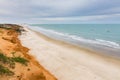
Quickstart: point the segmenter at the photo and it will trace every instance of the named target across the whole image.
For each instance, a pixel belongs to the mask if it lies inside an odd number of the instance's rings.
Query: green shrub
[[[21,57],[13,57],[13,59],[12,57],[13,61],[20,63],[27,66],[27,64],[29,61],[28,60]]]
[[[10,76],[14,75],[14,72],[10,71],[8,68],[1,65],[0,66],[0,75],[6,75]]]
[[[5,64],[8,64],[10,68],[15,68],[15,62],[14,62],[12,58],[11,60],[11,58],[4,55],[5,54],[0,53],[0,61]]]
[[[1,53],[0,54],[0,61],[4,63],[7,63],[8,61],[8,57]]]
[[[15,62],[17,62],[26,66],[27,66],[27,65],[29,61],[27,59],[20,57],[16,57],[14,56],[15,52],[11,53],[13,54],[13,57],[8,57],[1,53],[0,54],[0,62],[7,65],[9,67],[13,69],[15,68]]]

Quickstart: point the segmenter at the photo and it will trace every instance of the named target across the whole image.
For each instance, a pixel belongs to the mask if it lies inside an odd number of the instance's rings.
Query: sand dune
[[[46,70],[36,61],[34,57],[30,56],[28,52],[29,50],[28,48],[23,46],[20,41],[18,37],[20,36],[21,32],[23,32],[22,27],[14,24],[0,24],[0,80],[55,80],[57,79]]]
[[[120,64],[119,60],[94,53],[90,51],[73,46],[65,43],[50,39],[46,37],[41,34],[39,34],[26,28],[27,32],[23,35],[20,38],[24,46],[30,48],[30,52],[39,62],[42,65],[49,71],[59,79],[57,80],[120,80]]]

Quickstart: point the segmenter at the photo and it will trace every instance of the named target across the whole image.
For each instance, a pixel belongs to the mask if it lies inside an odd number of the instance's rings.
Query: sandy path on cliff
[[[30,51],[31,55],[33,55],[39,62],[44,67],[54,75],[59,79],[57,80],[120,80],[120,64],[119,60],[115,60],[111,58],[99,55],[93,54],[91,52],[76,48],[77,47],[66,45],[68,44],[61,43],[59,44],[56,42],[51,41],[51,39],[46,38],[42,35],[36,35],[36,33],[28,29],[26,29],[27,31],[25,34],[20,37],[21,41],[22,41],[23,45],[31,49]]]

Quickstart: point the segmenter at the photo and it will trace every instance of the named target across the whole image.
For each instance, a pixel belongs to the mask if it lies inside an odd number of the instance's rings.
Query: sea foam
[[[42,27],[33,26],[35,27],[29,27],[37,31],[39,31],[44,34],[50,37],[54,36],[52,35],[60,36],[62,38],[72,39],[72,40],[86,43],[92,44],[95,45],[93,44],[98,45],[114,48],[119,49],[120,49],[120,44],[117,43],[112,41],[109,41],[101,39],[97,39],[91,40],[93,39],[87,39],[80,36],[74,35],[67,33],[58,32],[54,30],[41,28]]]

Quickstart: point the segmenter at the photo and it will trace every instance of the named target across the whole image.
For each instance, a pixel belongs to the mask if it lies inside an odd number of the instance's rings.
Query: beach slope
[[[102,55],[101,55],[98,53],[93,52],[85,49],[79,48],[75,46],[71,45],[61,41],[54,40],[45,36],[42,34],[38,32],[33,31],[27,28],[25,28],[27,32],[23,35],[20,38],[24,46],[28,47],[30,50],[30,54],[34,56],[39,62],[45,68],[58,78],[58,80],[120,80],[120,60],[118,59],[116,59]]]

